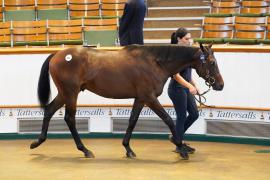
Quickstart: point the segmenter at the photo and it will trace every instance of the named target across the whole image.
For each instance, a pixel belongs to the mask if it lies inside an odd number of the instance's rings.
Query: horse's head
[[[216,59],[213,52],[211,48],[212,47],[212,43],[208,46],[204,46],[201,44],[200,43],[200,48],[196,54],[195,53],[196,62],[194,68],[195,68],[198,75],[203,78],[208,86],[212,86],[214,90],[222,90],[224,86],[224,82],[219,70]]]

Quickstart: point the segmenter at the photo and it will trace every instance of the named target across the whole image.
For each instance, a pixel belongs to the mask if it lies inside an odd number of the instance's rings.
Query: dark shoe
[[[175,151],[177,153],[179,153],[183,160],[188,160],[189,158],[188,152],[187,151],[182,144],[181,148],[179,148],[177,147]]]
[[[184,143],[183,142],[183,147],[189,154],[193,154],[196,150],[196,149],[191,147],[188,145]]]

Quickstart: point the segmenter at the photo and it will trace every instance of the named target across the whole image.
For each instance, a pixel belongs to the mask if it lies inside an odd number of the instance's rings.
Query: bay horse
[[[142,108],[146,105],[156,113],[166,124],[169,128],[173,136],[172,141],[180,150],[180,156],[184,159],[188,159],[188,155],[186,151],[182,150],[182,144],[176,135],[175,126],[172,119],[167,113],[159,102],[157,98],[162,92],[167,79],[173,75],[188,67],[194,68],[199,76],[205,79],[206,82],[211,85],[214,90],[222,90],[224,85],[223,79],[219,71],[217,63],[210,45],[205,47],[200,43],[200,47],[196,47],[173,45],[146,46],[134,45],[127,46],[117,51],[98,50],[93,48],[83,47],[68,48],[57,52],[48,56],[41,69],[38,85],[38,96],[41,107],[44,108],[44,115],[41,133],[37,141],[32,142],[30,149],[36,148],[46,140],[48,128],[50,120],[56,111],[65,105],[65,114],[64,119],[72,134],[78,150],[82,151],[85,157],[93,158],[94,154],[83,145],[75,126],[75,118],[77,99],[79,92],[86,89],[98,95],[108,98],[115,98],[119,99],[126,98],[135,98],[128,126],[122,143],[126,150],[126,157],[133,158],[136,156],[129,144],[132,133],[137,121]],[[57,88],[58,92],[57,96],[49,104],[50,94],[50,81],[49,74],[50,74]]]

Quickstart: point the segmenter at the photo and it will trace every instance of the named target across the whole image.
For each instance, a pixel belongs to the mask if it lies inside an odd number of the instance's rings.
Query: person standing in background
[[[138,44],[142,45],[144,44],[143,37],[143,28],[144,20],[146,12],[146,6],[144,0],[128,0],[125,6],[123,15],[120,20],[119,30],[120,46],[124,46],[132,44]]]
[[[181,151],[185,151],[190,154],[195,152],[195,149],[184,143],[183,142],[183,137],[188,128],[198,119],[199,115],[194,95],[198,93],[198,89],[195,85],[194,81],[192,79],[192,74],[191,67],[189,67],[176,74],[171,78],[168,89],[168,94],[173,103],[176,113],[176,132],[178,137],[182,143]],[[192,42],[191,33],[184,28],[179,28],[176,32],[171,35],[171,44],[175,44],[187,46],[190,46]],[[180,150],[176,148],[176,152],[179,152]],[[186,115],[188,111],[188,116]],[[170,135],[170,140],[172,138]]]

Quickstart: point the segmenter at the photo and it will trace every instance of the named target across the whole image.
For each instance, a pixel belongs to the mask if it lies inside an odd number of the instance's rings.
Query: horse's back
[[[143,91],[152,91],[156,88],[160,93],[160,88],[155,85],[160,84],[158,76],[161,74],[155,64],[144,56],[142,56],[140,48],[136,48],[136,46],[133,46],[116,51],[98,50],[90,48],[81,47],[77,48],[70,48],[57,52],[50,63],[50,71],[58,90],[63,86],[67,86],[71,84],[77,86],[77,89],[87,89],[101,96],[111,98],[132,98],[138,96],[139,93]]]

